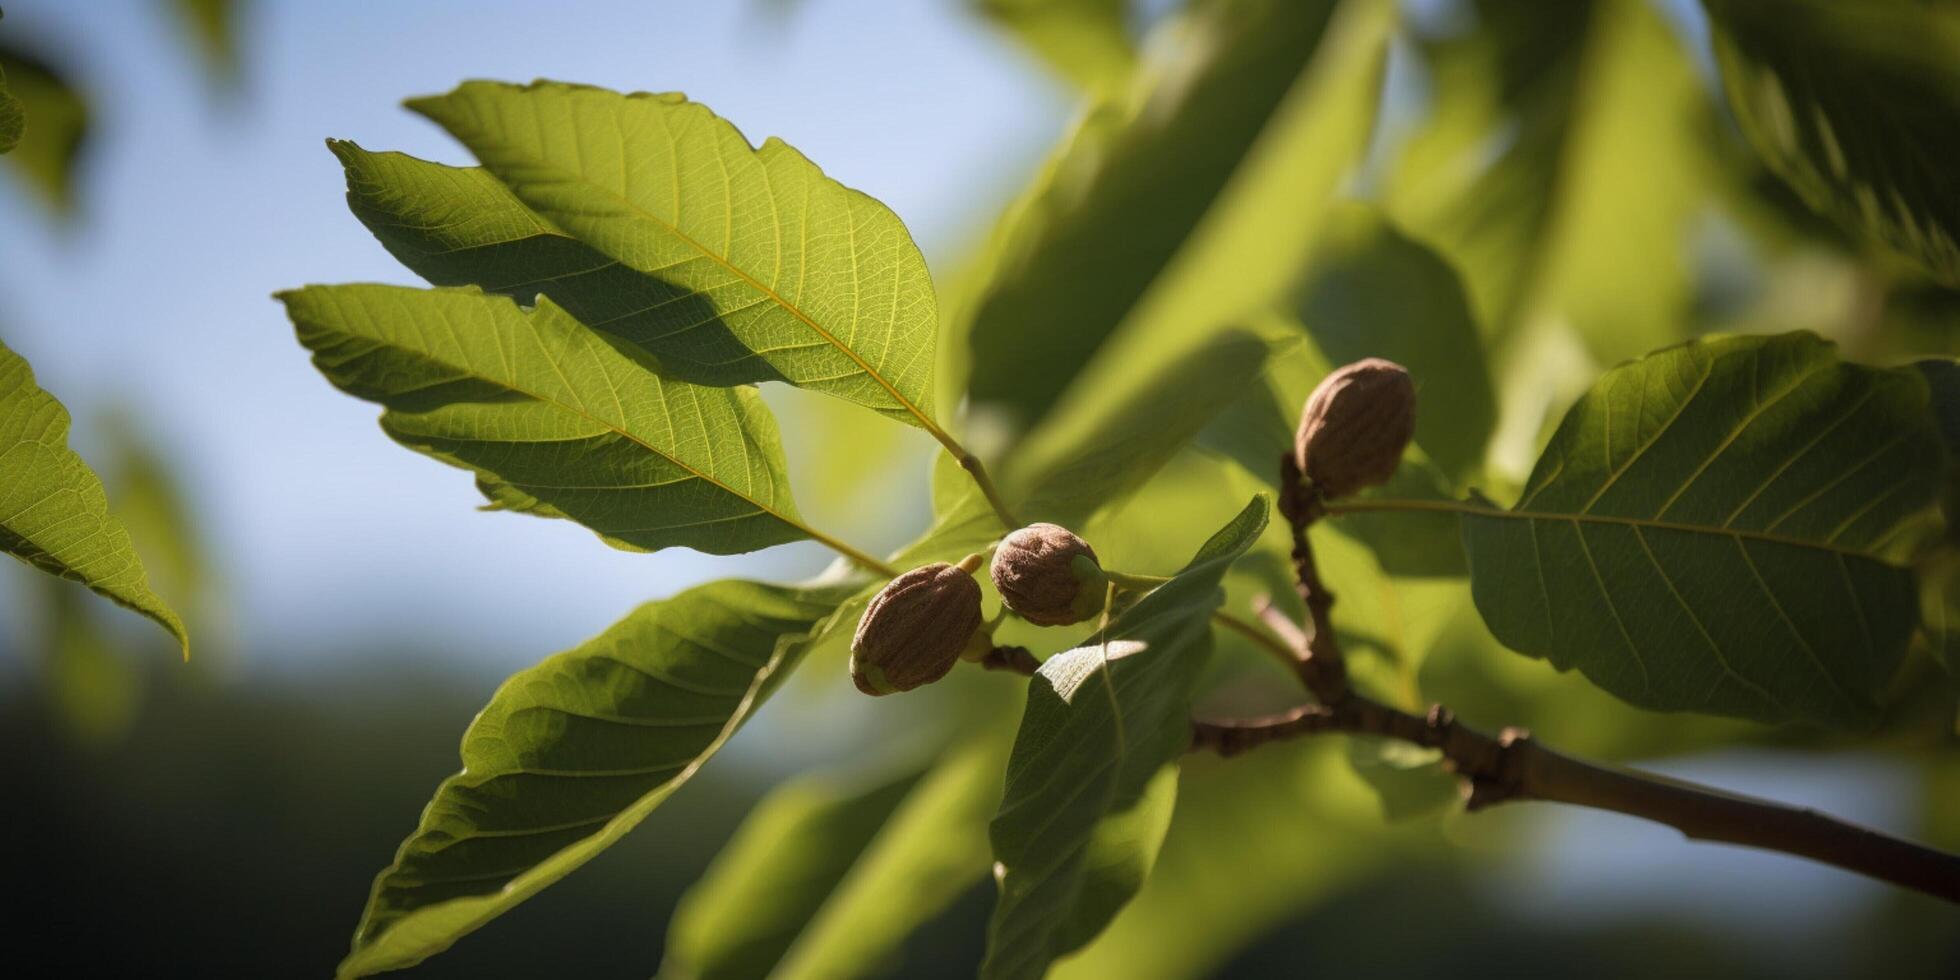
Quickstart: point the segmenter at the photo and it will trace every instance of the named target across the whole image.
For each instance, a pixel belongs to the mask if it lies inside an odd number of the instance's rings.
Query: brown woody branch
[[[1268,605],[1260,614],[1280,639],[1271,642],[1290,653],[1301,681],[1320,703],[1265,717],[1193,723],[1192,749],[1233,755],[1278,739],[1331,732],[1385,736],[1438,750],[1466,787],[1466,809],[1473,811],[1509,801],[1542,800],[1617,812],[1672,826],[1691,839],[1729,843],[1798,855],[1960,904],[1960,857],[1833,818],[1817,811],[1744,796],[1636,770],[1594,764],[1547,749],[1521,729],[1507,728],[1494,737],[1459,723],[1448,709],[1437,704],[1421,717],[1354,693],[1346,681],[1341,651],[1331,623],[1332,594],[1324,588],[1315,566],[1306,531],[1324,512],[1317,494],[1302,478],[1289,455],[1284,464],[1280,506],[1292,527],[1296,576],[1309,619],[1303,631]]]

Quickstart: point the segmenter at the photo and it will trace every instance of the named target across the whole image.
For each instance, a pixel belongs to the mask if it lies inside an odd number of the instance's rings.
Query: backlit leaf
[[[754,149],[732,125],[678,94],[619,94],[601,89],[548,82],[526,86],[470,81],[448,95],[415,99],[407,103],[464,142],[491,173],[544,219],[627,267],[663,281],[664,295],[623,314],[649,347],[719,351],[719,333],[734,337],[758,363],[742,367],[855,402],[928,430],[938,303],[922,257],[902,223],[886,206],[825,176],[816,165],[777,139]],[[601,317],[587,325],[607,329],[613,322]]]
[[[903,802],[796,941],[773,977],[813,979],[872,975],[891,965],[908,935],[946,909],[966,890],[984,881],[989,866],[988,821],[1000,803],[1009,729],[995,731],[970,733],[967,744],[946,754]]]
[[[755,806],[674,914],[661,975],[721,980],[768,977],[783,955],[922,776],[918,767],[907,767],[899,773],[872,780],[828,774],[806,776],[780,786]]]
[[[1188,351],[1166,351],[1155,371],[1140,371],[1100,392],[1095,402],[1040,428],[1007,461],[1000,474],[1004,492],[1033,518],[1073,525],[1103,504],[1136,489],[1197,434],[1215,416],[1256,381],[1275,345],[1247,331],[1228,331],[1214,335]],[[1291,344],[1283,339],[1276,345],[1285,350]]]
[[[529,304],[541,293],[582,322],[644,349],[657,360],[663,374],[704,385],[723,386],[783,379],[767,360],[758,357],[723,323],[709,300],[686,286],[636,271],[570,236],[534,212],[483,168],[450,167],[398,153],[372,153],[349,141],[331,140],[328,145],[345,167],[350,209],[398,260],[436,286],[473,286]]]
[[[721,580],[642,606],[601,635],[509,678],[464,733],[462,771],[446,780],[389,867],[378,877],[341,976],[359,976],[417,964],[559,879],[622,837],[692,776],[744,723],[804,655],[804,637],[821,626],[854,587],[801,588]]]
[[[715,554],[739,553],[814,535],[796,515],[773,420],[752,388],[706,388],[662,378],[603,334],[586,328],[546,299],[529,311],[506,299],[467,290],[427,290],[375,285],[309,287],[280,295],[316,365],[342,391],[384,405],[383,428],[403,445],[476,473],[484,493],[499,507],[576,520],[618,547],[651,550],[678,544]]]
[[[1914,576],[1893,561],[1941,490],[1944,460],[1923,380],[1912,370],[1881,370],[1840,363],[1831,346],[1808,334],[1710,339],[1672,348],[1608,372],[1565,417],[1514,509],[1477,511],[1462,519],[1477,605],[1495,635],[1508,646],[1566,669],[1576,667],[1599,686],[1640,707],[1856,726],[1873,721],[1917,619]]]
[[[991,923],[983,978],[1040,977],[1055,958],[1076,950],[1095,936],[1142,885],[1161,845],[1176,791],[1176,761],[1188,745],[1190,700],[1211,648],[1210,615],[1223,596],[1219,586],[1229,565],[1257,539],[1267,522],[1267,499],[1259,496],[1205,544],[1183,571],[1136,603],[1083,645],[1048,659],[1030,684],[1028,704],[1008,767],[1004,798],[991,830],[1000,895]]]
[[[992,255],[993,271],[953,329],[973,346],[969,393],[976,405],[998,414],[1015,430],[1025,429],[1046,417],[1068,386],[1138,304],[1212,209],[1222,190],[1240,169],[1306,68],[1337,5],[1329,0],[1216,0],[1162,27],[1164,57],[1141,67],[1126,91],[1111,93],[1089,110],[1028,195],[1003,220]]]
[[[71,419],[63,405],[36,384],[27,360],[0,343],[0,475],[0,549],[41,571],[84,585],[105,598],[154,620],[177,639],[187,659],[190,641],[180,617],[150,588],[142,565],[124,526],[110,514],[101,480],[67,444]]]

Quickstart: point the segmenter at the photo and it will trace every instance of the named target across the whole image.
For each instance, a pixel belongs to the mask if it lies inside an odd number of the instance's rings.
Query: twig
[[[1282,456],[1282,478],[1279,504],[1282,514],[1288,519],[1292,536],[1292,556],[1299,595],[1307,611],[1306,644],[1301,648],[1296,670],[1306,688],[1324,705],[1335,705],[1350,695],[1344,661],[1330,617],[1334,596],[1320,579],[1307,530],[1324,512],[1321,496],[1303,477],[1291,452]]]
[[[1309,612],[1309,633],[1304,633],[1267,605],[1260,615],[1279,637],[1259,632],[1261,642],[1298,663],[1301,680],[1320,702],[1276,715],[1226,721],[1193,721],[1192,748],[1231,756],[1279,739],[1331,732],[1384,736],[1439,750],[1449,768],[1465,781],[1466,810],[1475,811],[1509,801],[1538,800],[1584,806],[1638,817],[1676,828],[1690,839],[1729,843],[1802,856],[1960,904],[1960,856],[1906,841],[1811,810],[1735,794],[1650,773],[1590,763],[1547,749],[1521,729],[1507,728],[1495,737],[1461,724],[1440,704],[1421,717],[1350,691],[1342,671],[1340,650],[1330,622],[1331,598],[1320,581],[1305,530],[1326,511],[1288,459],[1283,469],[1281,508],[1294,529],[1296,575]]]

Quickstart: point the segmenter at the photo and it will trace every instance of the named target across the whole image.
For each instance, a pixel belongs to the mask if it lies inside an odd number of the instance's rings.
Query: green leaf
[[[154,620],[176,638],[188,660],[189,637],[178,615],[150,589],[142,564],[123,525],[110,514],[101,479],[66,445],[71,418],[61,403],[37,385],[27,360],[0,343],[0,471],[8,476],[0,485],[0,549],[43,572],[83,584],[105,598]]]
[[[868,781],[861,775],[843,778],[830,774],[806,776],[779,787],[758,803],[679,907],[672,921],[661,975],[716,980],[768,977],[784,954],[924,773],[915,766]]]
[[[1155,368],[1131,374],[1099,392],[1095,400],[1039,429],[1007,460],[1000,473],[1003,492],[1034,518],[1073,525],[1103,504],[1136,489],[1258,378],[1275,346],[1283,351],[1292,344],[1286,339],[1273,343],[1247,332],[1234,330],[1217,333],[1185,351],[1165,350]]]
[[[1129,0],[971,0],[969,6],[1029,48],[1051,70],[1084,91],[1112,86],[1127,77],[1137,58],[1127,25]]]
[[[1336,740],[1304,739],[1275,744],[1231,761],[1194,757],[1182,767],[1175,818],[1149,882],[1100,937],[1082,951],[1054,965],[1056,980],[1164,980],[1241,974],[1231,956],[1263,936],[1413,855],[1393,843],[1362,786],[1345,772]],[[1336,971],[1303,967],[1292,974],[1325,975]]]
[[[1011,727],[999,725],[962,734],[960,744],[944,747],[929,767],[911,766],[877,781],[826,776],[806,777],[779,788],[758,805],[675,915],[661,978],[814,978],[874,976],[894,972],[904,940],[984,879],[989,865],[987,825],[1001,798],[1001,772],[1009,752]]]
[[[689,286],[639,272],[577,240],[534,212],[485,169],[444,166],[398,153],[372,153],[348,141],[330,140],[327,144],[344,165],[350,208],[395,258],[436,286],[473,286],[529,304],[542,292],[580,321],[641,348],[654,357],[663,374],[702,385],[727,386],[784,379],[768,361],[756,355],[726,326],[712,302]]]
[[[600,252],[665,284],[668,307],[638,309],[629,319],[661,357],[674,348],[708,361],[725,348],[724,333],[744,347],[743,368],[851,401],[939,434],[929,414],[938,302],[922,257],[901,221],[882,204],[829,178],[796,150],[773,138],[755,150],[733,126],[679,94],[622,95],[600,89],[541,81],[528,86],[469,81],[448,95],[410,100],[409,107],[437,122],[468,146],[485,166],[533,211]],[[597,329],[612,326],[603,318],[588,323]]]
[[[649,550],[680,544],[713,554],[738,553],[818,535],[801,522],[791,498],[774,421],[751,388],[706,388],[662,378],[606,334],[588,329],[545,298],[528,312],[507,299],[464,290],[425,290],[381,285],[313,286],[279,295],[319,370],[341,391],[384,405],[383,429],[404,446],[477,473],[479,486],[497,507],[576,520],[616,547]]]
[[[71,86],[60,70],[28,51],[0,42],[0,75],[5,76],[6,90],[22,115],[32,123],[19,130],[19,139],[7,158],[58,215],[68,216],[75,208],[75,168],[89,130],[89,110],[81,94]]]
[[[973,347],[969,392],[975,405],[1001,416],[1014,430],[1025,430],[1051,414],[1070,384],[1138,306],[1212,211],[1301,82],[1337,6],[1332,0],[1227,0],[1204,4],[1166,26],[1150,48],[1167,54],[1141,68],[1128,91],[1109,94],[1086,114],[1027,196],[1011,210],[995,237],[991,274],[953,327]],[[1325,196],[1332,179],[1305,185],[1264,207],[1285,216],[1292,200]],[[1338,145],[1321,152],[1338,157]]]
[[[631,830],[711,758],[801,660],[807,636],[821,630],[854,586],[803,588],[721,580],[642,606],[597,637],[507,679],[463,735],[462,771],[446,780],[389,867],[378,878],[340,976],[360,976],[419,963],[567,874]]]
[[[1004,727],[997,732],[974,733],[966,745],[950,752],[905,800],[800,935],[772,976],[784,979],[867,976],[886,971],[907,937],[985,878],[989,864],[987,826],[1002,797],[1002,771],[1010,744]]]
[[[983,978],[1039,977],[1054,959],[1087,944],[1140,888],[1162,843],[1176,789],[1176,761],[1188,745],[1190,698],[1211,649],[1210,615],[1222,597],[1220,585],[1228,567],[1256,540],[1267,523],[1267,500],[1261,495],[1204,545],[1183,571],[1142,599],[1082,646],[1047,659],[1030,685],[1028,703],[1008,767],[1003,801],[991,829],[1000,897],[991,921]]]
[[[1425,46],[1436,99],[1423,129],[1407,143],[1388,180],[1386,199],[1403,228],[1441,248],[1463,273],[1480,323],[1494,339],[1508,339],[1533,318],[1548,317],[1568,323],[1609,363],[1679,339],[1690,310],[1693,286],[1686,245],[1707,200],[1709,108],[1700,79],[1673,29],[1647,0],[1572,0],[1551,5],[1479,0],[1469,6],[1477,26]]]
[[[1668,349],[1609,372],[1564,418],[1513,510],[1472,510],[1462,520],[1477,606],[1499,641],[1562,669],[1576,667],[1595,683],[1636,706],[1727,715],[1771,722],[1799,720],[1839,725],[1870,724],[1917,619],[1914,577],[1891,561],[1941,490],[1944,461],[1923,381],[1912,370],[1880,370],[1839,363],[1832,346],[1808,334],[1710,339]]]
[[[1873,0],[1853,4],[1804,0],[1775,4],[1726,0],[1702,0],[1711,20],[1714,45],[1729,103],[1740,126],[1757,152],[1810,206],[1852,232],[1909,258],[1936,279],[1960,287],[1960,187],[1953,179],[1951,162],[1960,152],[1960,135],[1953,121],[1960,116],[1960,9],[1937,3]]]

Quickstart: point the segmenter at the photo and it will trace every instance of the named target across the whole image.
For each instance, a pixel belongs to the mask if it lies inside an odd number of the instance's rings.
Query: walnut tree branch
[[[1674,827],[1690,839],[1729,843],[1802,856],[1960,904],[1960,856],[1880,833],[1812,810],[1745,796],[1645,772],[1587,762],[1546,748],[1521,729],[1507,728],[1494,737],[1458,722],[1449,710],[1437,704],[1421,717],[1356,693],[1346,683],[1338,641],[1331,626],[1332,597],[1319,580],[1306,530],[1326,511],[1288,458],[1283,470],[1281,509],[1292,525],[1296,573],[1310,623],[1304,633],[1268,606],[1260,612],[1279,638],[1265,634],[1266,644],[1294,658],[1301,681],[1320,703],[1265,717],[1193,723],[1192,748],[1230,756],[1275,740],[1322,733],[1367,734],[1394,738],[1437,750],[1466,786],[1466,809],[1474,811],[1505,802],[1535,800],[1578,805],[1630,815]]]

